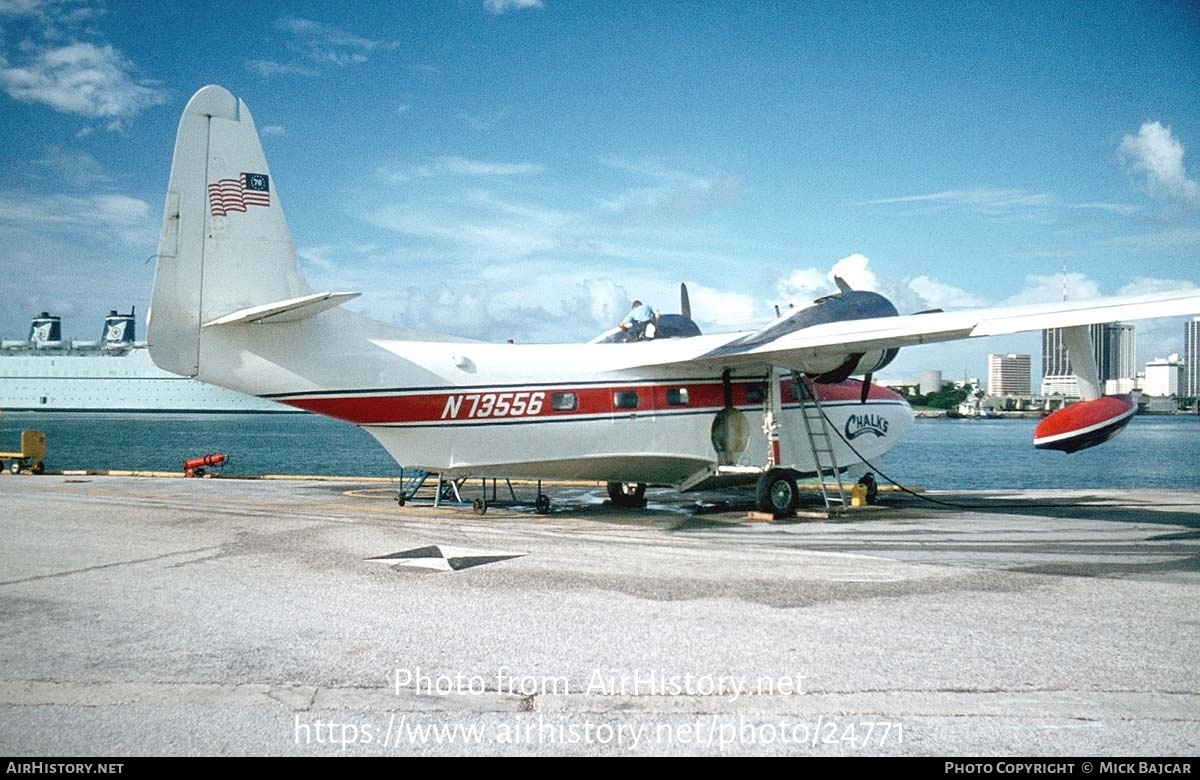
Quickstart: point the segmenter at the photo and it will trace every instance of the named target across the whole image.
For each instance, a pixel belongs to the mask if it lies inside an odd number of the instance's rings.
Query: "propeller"
[[[691,320],[691,312],[689,294],[685,283],[681,283],[680,288],[680,311],[681,315]]]

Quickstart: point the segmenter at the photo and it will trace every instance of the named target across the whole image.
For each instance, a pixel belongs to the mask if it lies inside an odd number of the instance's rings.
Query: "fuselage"
[[[718,465],[748,468],[766,466],[771,442],[763,428],[764,414],[775,403],[778,447],[774,463],[806,474],[817,471],[801,415],[801,392],[789,373],[723,372],[698,365],[621,369],[657,348],[652,343],[523,345],[374,338],[357,351],[290,354],[288,371],[264,370],[265,343],[228,365],[218,380],[290,406],[358,424],[374,436],[403,467],[440,472],[445,475],[645,482],[686,487],[716,473]],[[871,460],[891,449],[912,421],[912,410],[899,394],[873,385],[864,404],[859,381],[816,385],[840,467]],[[732,452],[719,452],[714,440],[714,421],[727,407],[742,417],[747,439]],[[248,368],[241,383],[229,371],[234,365]],[[777,396],[770,398],[767,384],[773,381]]]

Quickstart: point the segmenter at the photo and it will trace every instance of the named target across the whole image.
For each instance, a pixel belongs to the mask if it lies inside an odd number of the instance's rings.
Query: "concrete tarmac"
[[[847,522],[750,523],[742,506],[653,491],[646,510],[620,510],[603,504],[603,488],[554,488],[552,514],[495,506],[481,518],[466,508],[397,507],[388,486],[348,482],[199,480],[3,475],[0,479],[0,751],[10,755],[439,755],[443,754],[694,755],[1196,755],[1200,749],[1200,492],[1060,491],[930,494],[971,508],[950,508],[895,494]]]

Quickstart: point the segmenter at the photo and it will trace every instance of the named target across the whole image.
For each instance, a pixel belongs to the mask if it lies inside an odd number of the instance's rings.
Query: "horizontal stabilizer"
[[[302,320],[334,307],[359,296],[360,292],[323,292],[238,310],[214,320],[204,323],[203,328],[222,325],[292,322]]]

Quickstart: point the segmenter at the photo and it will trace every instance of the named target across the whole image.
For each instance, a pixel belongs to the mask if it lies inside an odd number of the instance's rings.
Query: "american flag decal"
[[[242,172],[239,179],[223,179],[208,185],[209,196],[212,216],[224,216],[233,211],[246,212],[248,206],[270,206],[270,197],[269,176],[265,174]]]

